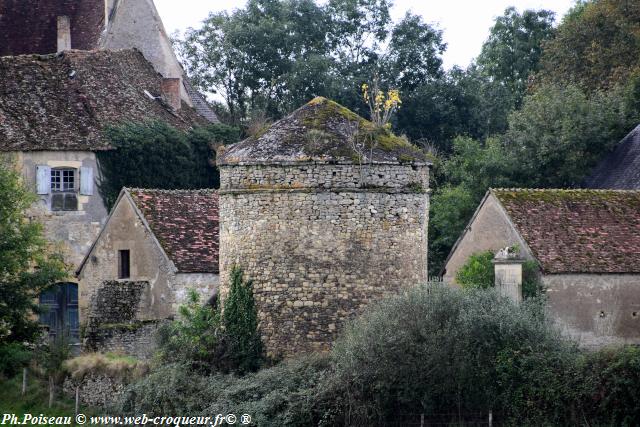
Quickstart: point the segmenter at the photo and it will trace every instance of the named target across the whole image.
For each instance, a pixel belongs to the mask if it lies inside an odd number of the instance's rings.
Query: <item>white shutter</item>
[[[51,186],[51,167],[44,165],[37,165],[36,168],[37,192],[40,195],[49,194]]]
[[[93,168],[89,167],[80,167],[80,195],[93,195]]]

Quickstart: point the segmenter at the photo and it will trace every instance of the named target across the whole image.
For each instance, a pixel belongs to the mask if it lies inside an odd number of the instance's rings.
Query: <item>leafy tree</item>
[[[258,322],[252,288],[252,281],[244,281],[242,269],[234,267],[231,274],[231,282],[229,292],[223,303],[222,325],[228,340],[229,350],[233,364],[239,372],[244,373],[257,370],[260,366],[262,361],[262,345],[260,336],[258,332]]]
[[[601,0],[579,2],[573,10],[566,16],[558,27],[556,38],[546,43],[542,57],[542,69],[539,76],[541,81],[548,84],[575,84],[589,91],[601,88],[609,88],[623,82],[640,67],[640,58],[638,54],[640,47],[640,3],[632,0]]]
[[[27,219],[26,211],[37,198],[29,192],[23,184],[19,175],[10,164],[0,162],[0,348],[0,353],[7,362],[0,367],[1,372],[16,369],[15,362],[20,363],[25,360],[23,343],[33,342],[39,336],[40,330],[35,314],[39,312],[36,301],[40,293],[50,286],[65,279],[68,273],[68,269],[60,255],[50,251],[42,233],[42,226],[38,223]]]
[[[456,274],[456,283],[460,284],[463,288],[472,288],[485,289],[493,287],[495,282],[495,273],[492,261],[494,257],[494,253],[491,251],[485,251],[476,254],[472,254],[463,266],[458,271]]]
[[[636,110],[630,101],[634,96],[629,94],[627,87],[619,87],[605,92],[599,91],[589,95],[575,85],[559,86],[545,86],[538,87],[535,93],[525,99],[522,109],[512,113],[509,119],[509,129],[504,137],[507,148],[518,161],[518,175],[516,179],[521,186],[547,188],[568,188],[578,186],[598,160],[635,126],[640,118],[640,111]]]
[[[529,76],[538,70],[544,42],[552,38],[553,34],[554,13],[546,10],[526,10],[521,14],[513,7],[508,7],[503,15],[497,18],[488,38],[483,45],[482,50],[477,60],[478,67],[494,81],[506,87],[512,95],[514,102],[514,106],[518,106],[527,88]]]
[[[125,187],[172,189],[216,188],[219,184],[219,173],[215,165],[215,148],[220,145],[238,141],[239,132],[234,128],[223,125],[213,125],[184,132],[176,129],[163,122],[151,122],[147,123],[131,123],[111,128],[107,131],[107,135],[115,149],[97,153],[102,179],[99,189],[102,197],[108,208],[112,207],[121,189]]]

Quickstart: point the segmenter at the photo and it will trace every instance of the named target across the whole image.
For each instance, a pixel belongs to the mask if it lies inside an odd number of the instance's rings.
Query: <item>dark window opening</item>
[[[130,278],[130,250],[119,250],[119,266],[118,270],[120,279],[125,279]]]

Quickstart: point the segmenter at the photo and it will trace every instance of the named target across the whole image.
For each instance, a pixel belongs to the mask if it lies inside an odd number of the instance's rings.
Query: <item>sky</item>
[[[507,7],[514,6],[520,11],[527,9],[547,9],[556,12],[557,23],[575,2],[574,0],[395,0],[391,15],[396,22],[408,11],[421,15],[425,21],[443,30],[444,39],[447,44],[447,49],[443,57],[445,68],[449,69],[454,65],[465,67],[479,54],[482,44],[486,39],[495,18],[501,15]],[[163,20],[166,29],[170,35],[176,30],[181,32],[190,27],[197,28],[210,12],[226,10],[230,12],[244,5],[245,0],[155,0],[156,6]]]

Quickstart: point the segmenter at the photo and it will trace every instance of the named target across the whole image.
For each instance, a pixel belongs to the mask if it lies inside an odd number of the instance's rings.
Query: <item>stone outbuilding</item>
[[[423,153],[407,141],[373,125],[342,106],[323,98],[317,98],[245,141],[219,150],[217,162],[221,173],[220,204],[220,244],[221,298],[223,306],[231,269],[237,265],[253,283],[261,333],[268,355],[276,358],[329,348],[346,321],[359,313],[369,304],[406,287],[427,282],[427,237],[429,198],[428,193],[429,165]]]
[[[81,318],[83,322],[91,312],[96,293],[105,282],[146,282],[149,286],[143,291],[148,293],[147,304],[140,307],[136,315],[140,320],[169,318],[175,315],[179,306],[185,302],[189,289],[197,290],[204,304],[216,296],[219,282],[218,254],[219,250],[218,233],[219,222],[218,211],[218,196],[215,190],[165,190],[125,189],[121,192],[104,226],[80,265],[76,273],[80,282]]]
[[[175,317],[180,305],[186,302],[190,290],[196,290],[202,303],[212,302],[216,297],[219,283],[218,268],[218,194],[213,190],[159,190],[123,189],[104,227],[88,252],[76,273],[80,282],[80,319],[86,330],[85,348],[93,350],[119,351],[141,357],[149,356],[153,348],[152,336],[158,322]]]
[[[486,195],[466,228],[454,246],[445,264],[443,275],[446,282],[454,284],[456,273],[472,254],[487,251],[498,253],[501,248],[518,247],[518,256],[498,255],[494,261],[497,280],[516,286],[522,283],[522,267],[517,264],[529,260],[537,261],[540,271],[540,279],[545,290],[550,312],[563,331],[577,340],[582,346],[593,347],[624,343],[640,344],[640,191],[585,190],[491,189]],[[514,287],[506,287],[505,293],[512,296]],[[515,295],[517,301],[522,295]]]

